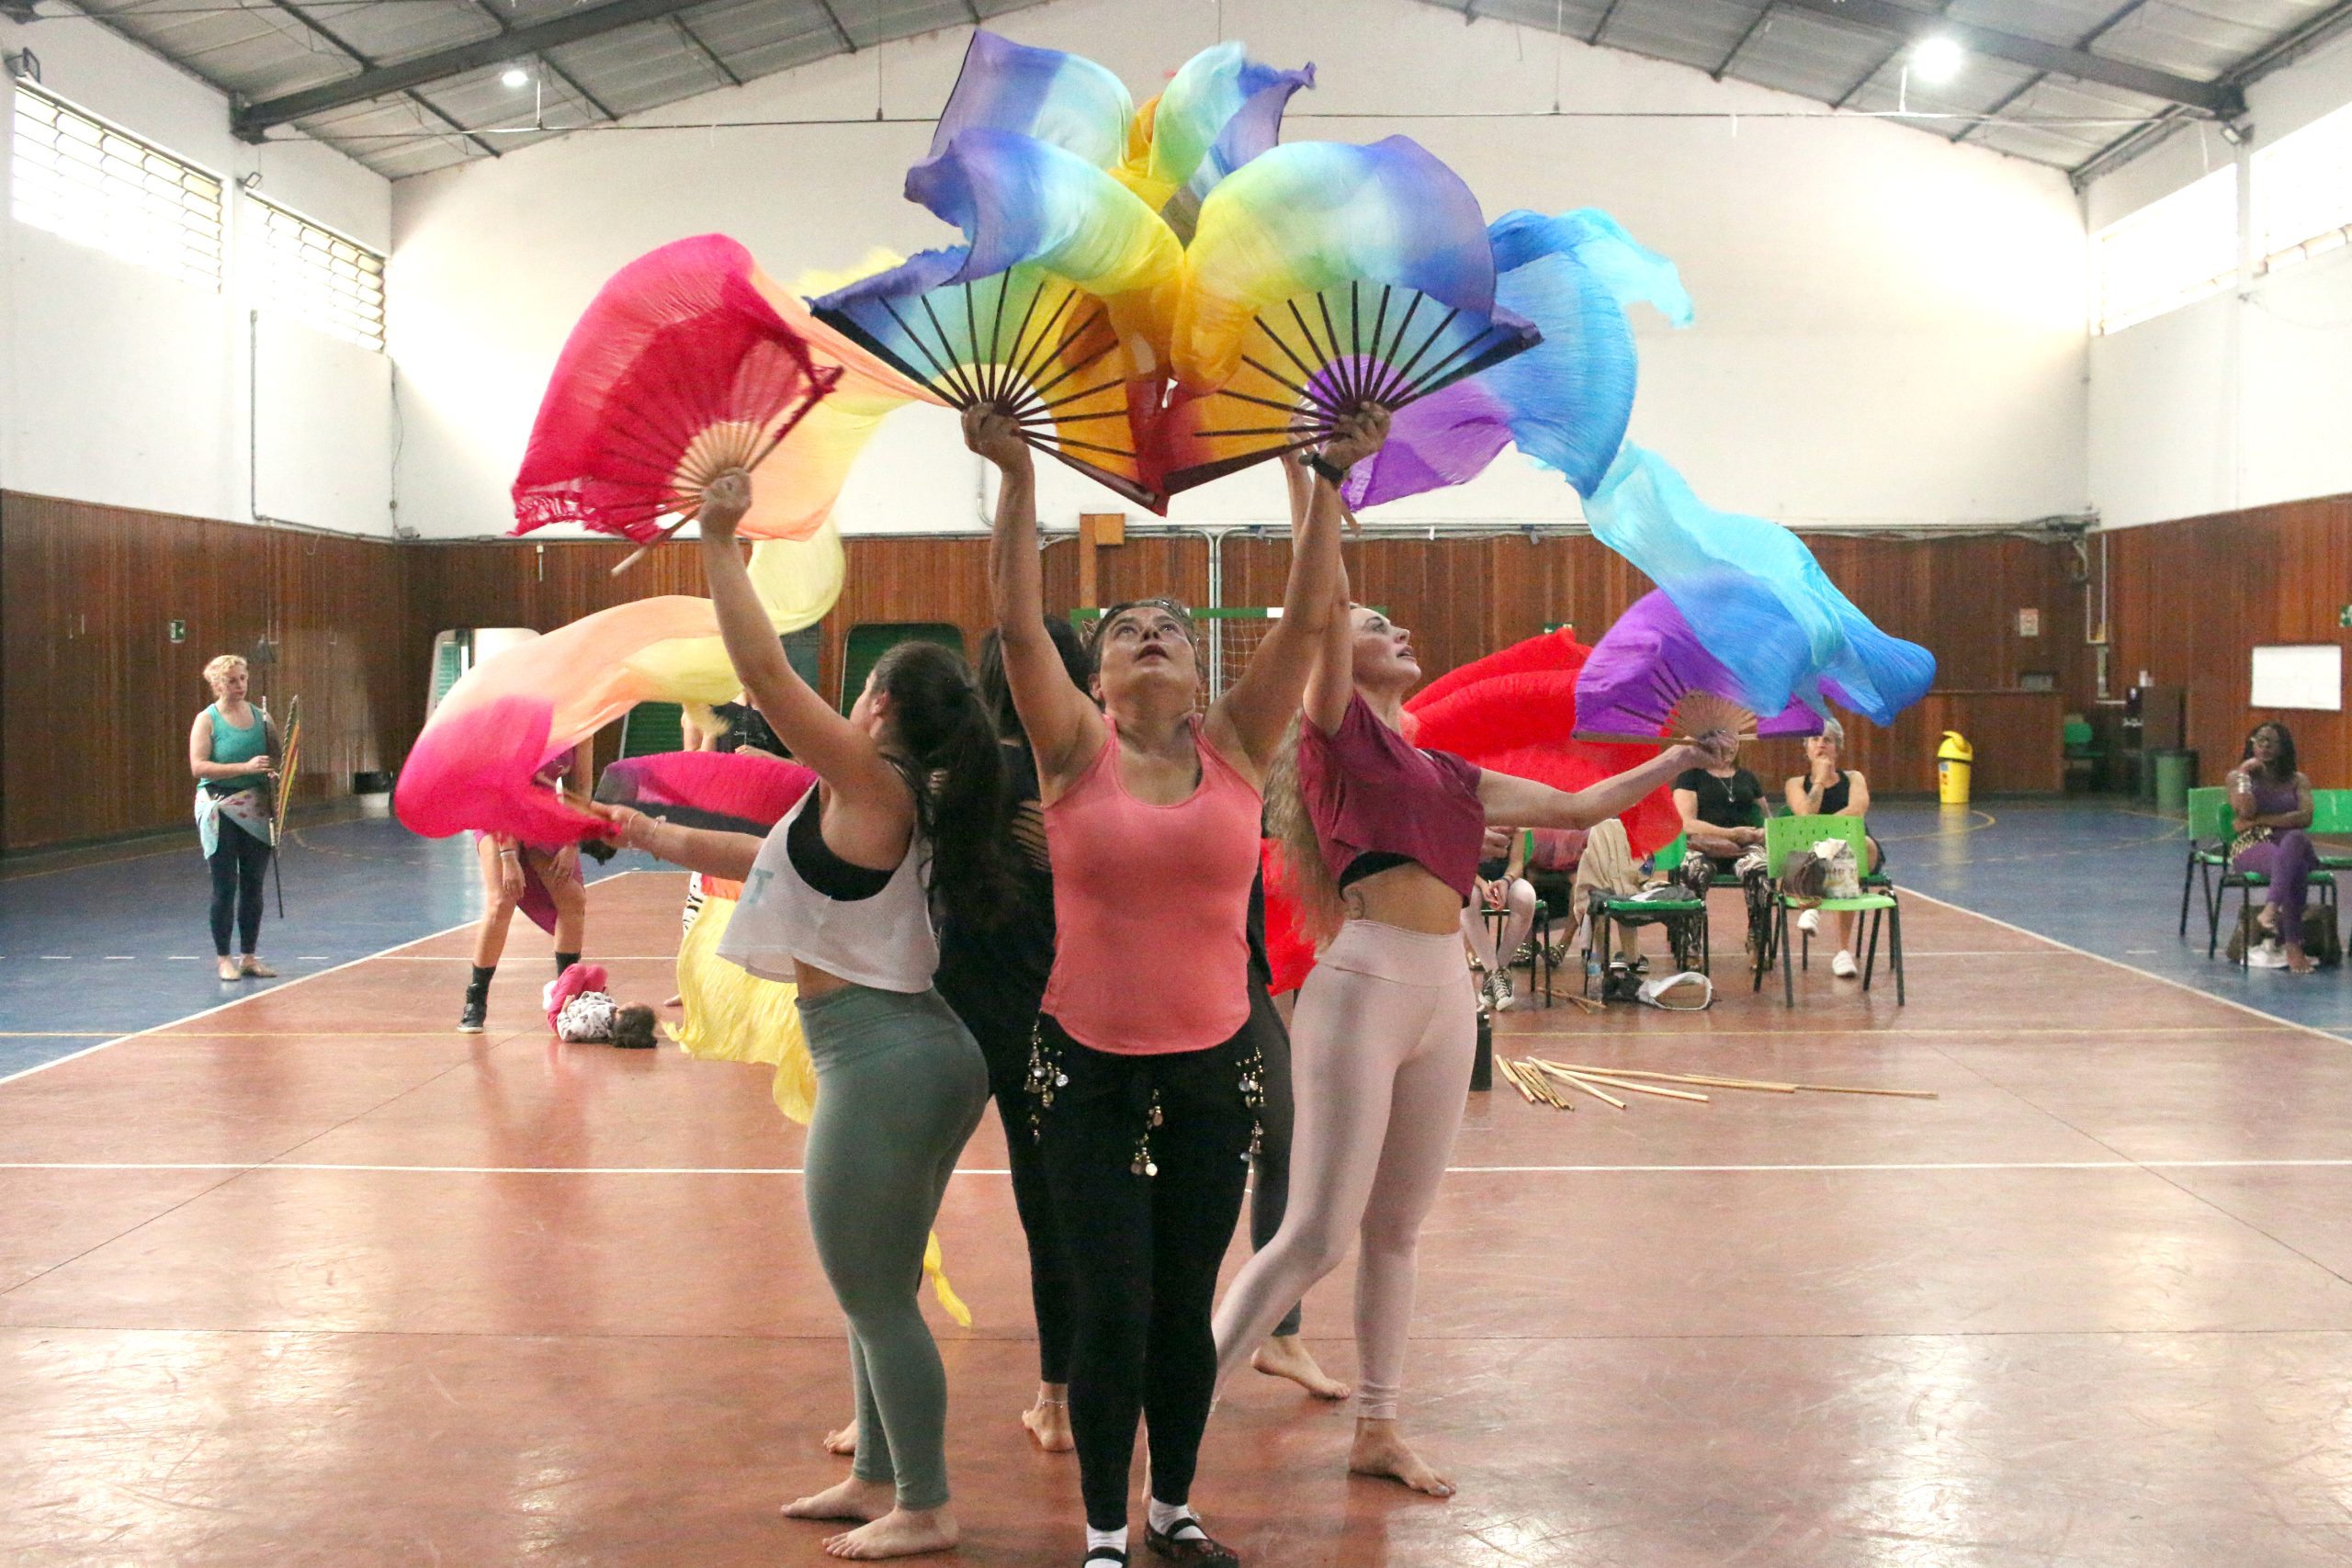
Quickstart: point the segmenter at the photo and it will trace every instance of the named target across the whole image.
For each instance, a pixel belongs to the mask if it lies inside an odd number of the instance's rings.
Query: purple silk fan
[[[1579,674],[1577,688],[1577,735],[1583,738],[1601,735],[1671,739],[1668,732],[1679,704],[1690,693],[1704,693],[1744,708],[1748,705],[1736,675],[1706,649],[1667,593],[1655,590],[1634,603],[1600,639]],[[1823,715],[1800,694],[1780,714],[1758,721],[1756,732],[1762,737],[1814,735],[1823,730]],[[1808,682],[1816,695],[1838,695],[1832,682]]]

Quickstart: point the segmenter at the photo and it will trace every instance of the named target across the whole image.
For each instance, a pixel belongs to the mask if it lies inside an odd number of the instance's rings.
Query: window
[[[379,353],[384,348],[384,258],[350,240],[249,193],[246,198],[253,243],[247,253],[254,260],[254,288],[252,298],[261,309],[285,311],[320,331]]]
[[[217,291],[220,284],[222,262],[222,185],[219,179],[21,81],[16,84],[12,159],[13,214],[17,220]]]
[[[2257,248],[2267,270],[2278,270],[2341,245],[2352,235],[2352,107],[2346,107],[2256,152],[2251,161]]]
[[[2237,168],[2231,164],[2100,231],[2093,242],[2096,292],[2093,329],[2098,334],[2116,332],[2216,293],[2234,282],[2238,267]]]

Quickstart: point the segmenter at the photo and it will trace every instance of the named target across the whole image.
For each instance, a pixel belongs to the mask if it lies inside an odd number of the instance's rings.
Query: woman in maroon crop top
[[[1054,875],[1057,945],[1033,1047],[1034,1124],[1076,1298],[1069,1400],[1085,1508],[1089,1568],[1125,1568],[1132,1453],[1140,1416],[1151,1449],[1147,1545],[1159,1557],[1211,1568],[1233,1568],[1238,1559],[1207,1535],[1188,1501],[1217,1371],[1210,1319],[1216,1274],[1240,1211],[1261,1073],[1250,1046],[1246,916],[1258,863],[1261,780],[1296,709],[1328,620],[1336,617],[1341,470],[1378,448],[1388,416],[1374,409],[1346,416],[1320,457],[1327,477],[1293,491],[1295,541],[1284,609],[1238,682],[1199,715],[1200,674],[1188,615],[1166,600],[1112,606],[1096,629],[1098,708],[1073,682],[1046,637],[1030,452],[1012,418],[983,404],[965,413],[967,442],[1002,473],[991,556],[995,607],[1013,701],[1035,755]]]
[[[1360,1378],[1351,1472],[1393,1478],[1419,1492],[1449,1496],[1453,1484],[1414,1452],[1398,1430],[1397,1403],[1414,1292],[1417,1234],[1434,1200],[1464,1107],[1475,1047],[1475,1001],[1461,958],[1460,913],[1473,888],[1486,825],[1583,829],[1623,811],[1689,767],[1730,751],[1728,736],[1708,737],[1576,794],[1480,768],[1448,753],[1419,750],[1403,738],[1403,698],[1421,678],[1408,632],[1368,607],[1349,604],[1343,571],[1339,593],[1345,613],[1332,616],[1309,682],[1294,765],[1279,769],[1268,799],[1312,934],[1330,939],[1299,993],[1293,1026],[1294,1135],[1289,1202],[1280,1232],[1237,1278],[1215,1316],[1221,1376],[1235,1370],[1291,1301],[1344,1260],[1360,1232],[1362,1251],[1355,1303]]]

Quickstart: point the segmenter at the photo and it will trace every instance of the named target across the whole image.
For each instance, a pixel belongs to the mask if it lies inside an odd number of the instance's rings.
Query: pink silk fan
[[[671,535],[698,512],[705,488],[728,468],[754,468],[834,386],[842,370],[812,364],[808,345],[763,298],[750,252],[727,236],[712,234],[674,242],[637,259],[605,283],[566,341],[538,412],[513,492],[518,535],[555,523],[573,523],[649,545]]]

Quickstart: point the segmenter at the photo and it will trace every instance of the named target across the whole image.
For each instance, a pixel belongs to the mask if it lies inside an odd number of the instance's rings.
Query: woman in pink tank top
[[[1002,472],[991,559],[995,607],[1012,696],[1035,755],[1053,870],[1058,942],[1032,1052],[1033,1122],[1057,1221],[1071,1258],[1076,1312],[1069,1395],[1092,1568],[1126,1564],[1130,1467],[1138,1416],[1148,1424],[1151,1481],[1146,1543],[1165,1559],[1215,1565],[1237,1563],[1191,1513],[1188,1495],[1216,1377],[1210,1319],[1216,1272],[1239,1213],[1261,1082],[1248,1040],[1247,909],[1259,859],[1261,779],[1300,701],[1319,639],[1337,613],[1341,507],[1331,479],[1294,496],[1294,552],[1283,611],[1230,691],[1196,714],[1201,678],[1188,613],[1170,599],[1111,606],[1095,629],[1097,705],[1072,682],[1045,633],[1031,456],[1012,419],[985,405],[965,414],[967,442]],[[1378,449],[1388,417],[1370,409],[1347,419],[1323,456],[1331,475]]]
[[[1396,1412],[1414,1291],[1417,1235],[1439,1187],[1463,1113],[1475,1053],[1475,998],[1462,959],[1459,920],[1473,888],[1487,825],[1581,829],[1616,815],[1708,756],[1729,754],[1729,737],[1668,750],[1658,758],[1574,795],[1411,746],[1403,734],[1403,698],[1421,679],[1408,633],[1366,606],[1349,604],[1343,571],[1301,716],[1294,767],[1278,768],[1271,801],[1306,926],[1327,943],[1297,996],[1292,1032],[1295,1111],[1289,1201],[1280,1231],[1238,1277],[1215,1316],[1221,1374],[1236,1370],[1292,1301],[1340,1263],[1362,1237],[1355,1311],[1360,1369],[1351,1472],[1393,1478],[1419,1492],[1449,1496],[1453,1487],[1403,1440]]]

